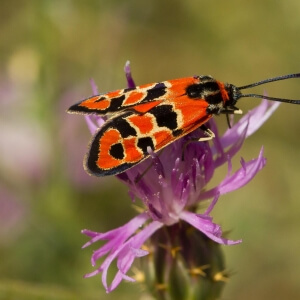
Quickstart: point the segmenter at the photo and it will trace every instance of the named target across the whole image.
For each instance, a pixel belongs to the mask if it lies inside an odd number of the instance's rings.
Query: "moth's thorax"
[[[224,83],[220,81],[216,80],[210,76],[198,76],[194,78],[200,80],[195,83],[188,86],[186,89],[187,96],[192,99],[199,100],[205,100],[208,104],[207,112],[210,114],[219,114],[227,108],[235,105],[241,94],[237,87],[231,84]]]

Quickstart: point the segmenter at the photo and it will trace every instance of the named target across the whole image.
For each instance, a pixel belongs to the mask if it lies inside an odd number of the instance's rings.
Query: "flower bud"
[[[187,223],[183,222],[179,222],[171,226],[160,228],[151,238],[148,246],[149,255],[141,258],[141,267],[144,274],[144,283],[149,291],[156,299],[173,300],[184,300],[188,299],[207,300],[219,299],[227,277],[225,270],[224,260],[220,245],[216,243]]]

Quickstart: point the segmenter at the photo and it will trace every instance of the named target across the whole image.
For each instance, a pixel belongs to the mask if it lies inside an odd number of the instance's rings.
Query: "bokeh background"
[[[91,271],[90,261],[91,249],[80,250],[87,238],[79,233],[82,228],[98,231],[105,231],[124,224],[135,214],[125,187],[114,178],[94,179],[83,172],[82,161],[90,136],[82,117],[64,113],[68,106],[92,94],[89,78],[93,78],[102,92],[126,87],[123,69],[126,60],[130,60],[136,84],[140,84],[199,74],[209,74],[223,81],[242,85],[266,78],[300,71],[300,2],[296,0],[211,1],[191,0],[105,1],[97,0],[2,0],[0,12],[0,299],[129,299],[147,299],[143,290],[136,284],[124,283],[113,293],[106,295],[99,276],[83,280],[82,275]],[[300,107],[282,104],[267,123],[253,136],[246,141],[240,154],[247,160],[257,156],[262,144],[268,161],[264,170],[246,187],[222,198],[213,213],[214,220],[226,230],[231,230],[230,238],[244,238],[241,245],[224,248],[228,269],[233,273],[221,299],[300,299],[300,196],[299,189],[300,167],[299,139],[300,123]],[[254,89],[259,93],[266,91],[270,95],[300,99],[300,80],[291,80]],[[240,101],[239,107],[246,111],[258,104],[260,100],[248,98]],[[221,128],[227,128],[225,117],[217,119]],[[216,182],[225,175],[225,171],[216,176]]]

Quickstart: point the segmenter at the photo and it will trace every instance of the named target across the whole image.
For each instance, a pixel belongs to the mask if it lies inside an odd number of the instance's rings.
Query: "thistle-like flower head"
[[[142,247],[146,241],[166,228],[176,228],[178,236],[184,236],[192,228],[209,239],[220,244],[231,245],[238,244],[242,240],[231,240],[223,237],[221,227],[213,222],[211,213],[218,200],[222,195],[240,188],[247,184],[264,166],[266,161],[263,155],[263,147],[259,152],[258,157],[247,162],[241,159],[241,166],[237,171],[232,170],[231,159],[237,154],[246,138],[257,130],[268,118],[277,107],[277,103],[269,103],[264,99],[260,105],[248,113],[222,135],[220,136],[215,122],[211,119],[207,125],[216,135],[212,142],[194,142],[195,139],[199,139],[202,133],[197,130],[173,143],[157,153],[148,148],[150,158],[121,174],[116,176],[129,187],[129,193],[132,199],[138,198],[142,201],[144,211],[124,225],[105,233],[101,233],[84,230],[82,232],[92,239],[83,246],[88,246],[100,240],[104,240],[107,242],[92,254],[92,265],[96,266],[98,259],[105,257],[104,261],[91,273],[87,277],[101,273],[104,287],[109,292],[116,288],[123,279],[131,281],[136,280],[127,274],[135,258],[145,256],[157,248]],[[214,175],[216,169],[226,163],[228,171],[226,176],[215,188],[207,189],[207,185]],[[92,134],[106,121],[96,116],[87,116],[86,120]],[[181,257],[188,268],[197,267],[190,264],[191,257],[184,248],[183,237],[176,241],[178,248],[182,253]],[[110,285],[107,281],[107,273],[111,264],[116,259],[118,271]],[[131,75],[129,63],[126,63],[125,71],[128,87],[134,87],[135,85]],[[199,204],[208,199],[212,200],[203,213],[198,212]],[[95,84],[93,88],[96,94]]]

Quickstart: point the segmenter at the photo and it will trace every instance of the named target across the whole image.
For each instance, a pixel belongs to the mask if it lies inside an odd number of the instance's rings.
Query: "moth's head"
[[[239,88],[232,84],[225,84],[225,90],[226,90],[228,95],[228,99],[225,104],[225,106],[235,106],[235,105],[239,99],[243,96]]]
[[[226,90],[228,93],[229,97],[228,104],[225,105],[228,106],[234,106],[239,99],[242,98],[257,98],[266,99],[279,102],[283,102],[293,104],[300,104],[300,100],[287,99],[283,98],[273,97],[252,93],[242,94],[241,90],[253,88],[267,83],[285,80],[293,78],[298,78],[300,77],[300,73],[293,73],[295,74],[290,74],[282,76],[278,76],[276,77],[263,80],[250,84],[238,87],[235,86],[231,84],[226,84],[225,86]]]

